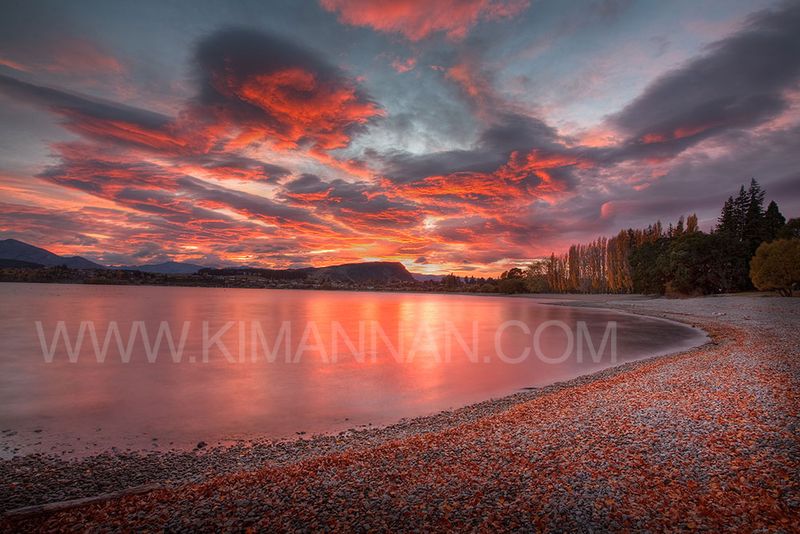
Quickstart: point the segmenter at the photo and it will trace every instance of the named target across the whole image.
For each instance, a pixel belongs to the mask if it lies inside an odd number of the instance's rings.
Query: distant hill
[[[0,259],[0,268],[14,268],[33,269],[37,269],[44,268],[44,266],[40,264],[20,260],[8,259]]]
[[[394,282],[415,282],[414,278],[404,265],[398,262],[364,262],[316,268],[311,268],[310,276],[314,278],[321,278],[326,277],[332,280],[360,283],[377,282],[381,283]]]
[[[23,268],[49,267],[63,265],[73,269],[107,269],[128,270],[159,274],[194,274],[198,273],[223,276],[247,275],[276,280],[299,280],[304,279],[361,284],[384,284],[396,282],[414,282],[418,280],[400,262],[373,262],[353,263],[323,267],[313,267],[294,269],[267,269],[243,267],[212,269],[195,264],[170,261],[156,264],[108,267],[98,264],[79,256],[65,257],[54,254],[44,249],[13,239],[5,239],[0,242],[0,266]]]
[[[431,275],[427,274],[411,273],[414,279],[420,282],[432,281],[437,282],[441,281],[444,275]]]
[[[414,278],[404,265],[398,262],[365,262],[337,265],[317,268],[315,267],[288,269],[237,268],[203,269],[200,273],[215,276],[243,276],[260,277],[271,280],[300,280],[307,279],[320,281],[324,280],[362,284],[369,283],[384,284],[392,282],[415,282]]]
[[[38,247],[13,239],[0,240],[0,259],[5,260],[13,260],[35,264],[42,266],[55,266],[64,265],[73,269],[106,269],[107,267],[98,264],[79,256],[60,256]]]
[[[134,266],[124,266],[116,267],[117,269],[130,270],[137,270],[143,272],[162,274],[194,274],[205,267],[195,264],[169,261],[163,263]]]

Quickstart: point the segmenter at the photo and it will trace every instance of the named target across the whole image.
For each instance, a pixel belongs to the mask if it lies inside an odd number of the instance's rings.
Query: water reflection
[[[606,367],[611,363],[607,351],[599,361],[577,361],[574,348],[563,363],[552,365],[532,357],[518,364],[503,363],[496,355],[495,337],[500,325],[511,320],[528,326],[505,328],[500,345],[504,354],[517,356],[532,345],[531,333],[545,321],[561,321],[573,328],[582,320],[598,346],[609,321],[617,321],[619,362],[698,343],[698,333],[679,325],[603,311],[540,305],[527,299],[452,295],[182,288],[1,284],[0,336],[0,426],[27,432],[42,428],[43,448],[55,439],[78,440],[89,451],[114,445],[151,446],[152,437],[186,447],[197,442],[256,435],[287,436],[299,432],[331,431],[366,423],[382,424],[511,393],[523,387],[545,385]],[[121,363],[115,342],[111,341],[105,364],[96,363],[88,334],[77,363],[70,363],[63,345],[55,351],[52,363],[45,363],[34,324],[41,320],[50,343],[56,323],[62,320],[73,337],[82,321],[93,321],[101,345],[110,324],[116,321],[125,340],[134,321],[143,321],[152,342],[162,320],[170,325],[177,344],[184,321],[191,324],[182,363],[173,363],[164,341],[155,363],[148,363],[142,343],[133,344],[130,363]],[[551,359],[563,354],[569,343],[560,328],[546,328],[539,339],[543,353]],[[252,324],[259,325],[271,351],[282,327],[291,339],[270,363]],[[211,337],[232,322],[203,364],[204,342],[200,326],[206,321]],[[235,363],[227,361],[222,345]]]

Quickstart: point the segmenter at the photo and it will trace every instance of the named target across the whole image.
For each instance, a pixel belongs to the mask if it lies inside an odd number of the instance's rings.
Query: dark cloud
[[[495,151],[506,154],[514,150],[527,151],[533,148],[563,150],[557,130],[538,118],[525,115],[512,113],[505,113],[498,118],[480,134],[479,145],[482,149],[489,151]]]
[[[611,117],[611,123],[631,136],[631,140],[616,157],[669,157],[704,139],[728,129],[753,126],[775,116],[787,107],[784,91],[794,85],[800,72],[800,3],[790,1],[780,9],[762,12],[750,17],[741,31],[710,46],[705,54],[658,78],[638,97],[621,111]]]
[[[162,129],[170,122],[169,118],[160,114],[106,100],[88,97],[53,88],[26,82],[0,73],[0,90],[21,100],[37,105],[50,108],[57,112],[71,116],[79,116],[111,121],[121,121],[142,126],[149,129]]]
[[[177,182],[181,190],[189,193],[194,200],[200,201],[212,204],[217,204],[222,208],[231,209],[255,218],[262,218],[283,223],[299,222],[315,225],[326,224],[307,210],[301,209],[275,202],[265,197],[212,185],[201,180],[187,176],[182,176]]]
[[[330,186],[316,175],[308,173],[304,173],[299,177],[284,184],[284,188],[288,193],[293,194],[322,193],[329,190]]]
[[[536,149],[565,153],[570,152],[560,141],[556,130],[537,118],[513,113],[504,113],[482,131],[475,146],[467,150],[454,150],[420,155],[403,152],[395,152],[382,155],[370,154],[373,158],[381,160],[383,166],[382,170],[388,179],[397,183],[413,182],[431,176],[443,176],[460,172],[491,173],[507,162],[511,153],[515,151],[527,152]]]

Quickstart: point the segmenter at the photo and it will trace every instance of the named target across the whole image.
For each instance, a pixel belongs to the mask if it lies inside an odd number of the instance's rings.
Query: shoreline
[[[343,438],[369,441],[363,446],[373,446],[384,441],[414,435],[445,430],[455,425],[501,411],[520,403],[567,388],[591,382],[619,374],[651,360],[697,351],[712,341],[708,333],[695,325],[655,315],[633,313],[601,303],[571,302],[553,302],[535,295],[521,295],[514,298],[528,298],[538,304],[571,307],[586,307],[677,324],[694,330],[705,337],[706,341],[693,347],[656,353],[633,361],[618,364],[545,386],[527,386],[498,397],[492,397],[452,409],[401,419],[387,424],[363,425],[336,431],[314,433],[309,435],[291,435],[276,437],[257,435],[247,438],[217,442],[203,449],[179,448],[167,450],[134,449],[130,450],[110,449],[91,454],[74,456],[51,453],[30,453],[9,459],[0,459],[0,469],[5,462],[24,462],[29,459],[65,467],[74,466],[83,471],[98,459],[116,458],[123,460],[123,468],[138,472],[142,462],[149,463],[157,458],[171,460],[175,459],[186,460],[186,454],[203,457],[224,456],[243,448],[254,447],[260,449],[281,448],[280,454],[273,455],[260,450],[259,458],[263,461],[275,461],[275,457],[283,458],[297,453],[328,454],[331,440],[339,441]],[[65,493],[69,499],[83,498],[114,489],[104,487],[102,491]],[[164,472],[161,477],[140,479],[134,476],[131,486],[162,481]],[[23,506],[47,504],[45,500],[33,500]],[[8,510],[0,498],[0,514]],[[358,443],[348,443],[347,447],[357,447]],[[223,467],[217,474],[230,472]],[[507,295],[485,295],[489,296],[512,297]]]
[[[100,472],[113,469],[121,486],[135,486],[153,480],[142,480],[142,466],[160,462],[161,469],[156,471],[168,489],[160,490],[170,494],[180,488],[195,488],[232,478],[258,476],[256,470],[291,470],[294,466],[326,459],[368,453],[386,448],[387,444],[424,440],[483,423],[496,417],[505,417],[529,404],[617,380],[627,381],[632,375],[651,368],[674,365],[682,361],[735,346],[742,333],[741,329],[718,319],[726,315],[707,317],[689,314],[684,316],[674,309],[637,309],[640,304],[667,303],[676,301],[654,300],[639,301],[632,306],[630,302],[622,304],[608,302],[619,297],[614,295],[602,303],[585,303],[566,302],[550,304],[598,307],[686,324],[696,328],[699,322],[713,341],[688,350],[650,357],[612,367],[567,381],[488,400],[453,410],[406,420],[388,426],[349,430],[338,434],[271,443],[266,441],[249,445],[236,445],[216,448],[200,453],[154,453],[146,455],[101,455],[71,462],[58,462],[42,467],[62,471],[79,471],[91,467]],[[9,500],[7,495],[2,504],[4,510],[37,503],[35,488],[31,487],[32,492],[26,498]],[[65,498],[77,498],[82,488],[91,494],[91,487],[77,481],[75,490]],[[15,473],[2,463],[3,479],[7,479]],[[178,476],[167,478],[165,474],[194,473],[195,477]],[[47,502],[46,495],[38,494],[39,502]],[[108,505],[99,504],[88,507],[98,509]],[[147,495],[130,499],[147,499]],[[29,463],[22,459],[17,464]],[[130,476],[138,472],[139,477]]]

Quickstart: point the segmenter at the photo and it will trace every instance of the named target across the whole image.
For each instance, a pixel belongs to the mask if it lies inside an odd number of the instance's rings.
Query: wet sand
[[[158,480],[162,489],[51,513],[13,516],[4,519],[6,528],[237,529],[252,526],[268,529],[497,529],[587,530],[598,529],[765,528],[791,530],[800,518],[800,427],[799,299],[734,296],[684,300],[589,298],[578,304],[599,305],[668,318],[703,327],[715,342],[690,352],[631,363],[567,382],[380,429],[366,429],[294,442],[242,444],[195,453],[137,455],[108,455],[77,461],[19,459],[0,464],[0,479],[4,480],[3,508],[78,497]],[[54,479],[70,482],[60,492]]]

